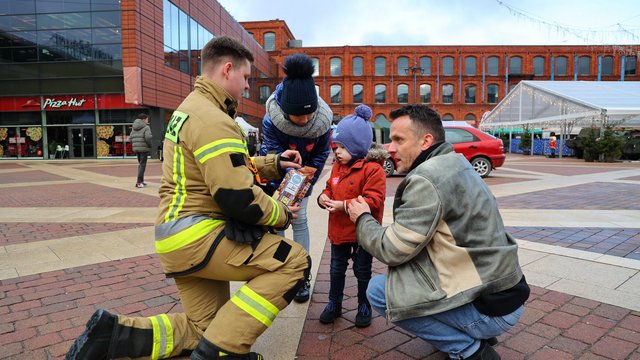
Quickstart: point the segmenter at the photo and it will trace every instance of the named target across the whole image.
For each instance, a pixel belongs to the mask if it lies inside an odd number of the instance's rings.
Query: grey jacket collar
[[[266,109],[267,113],[275,127],[282,132],[290,136],[305,138],[317,138],[325,134],[330,128],[332,120],[333,114],[331,110],[324,100],[318,97],[318,107],[312,119],[304,126],[299,126],[294,124],[286,118],[277,102],[276,97],[277,92],[274,92],[268,99],[266,103]]]

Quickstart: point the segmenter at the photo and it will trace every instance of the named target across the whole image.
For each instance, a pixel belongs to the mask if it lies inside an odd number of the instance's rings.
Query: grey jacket
[[[152,138],[152,134],[149,126],[141,119],[136,119],[133,124],[132,129],[130,136],[130,140],[132,144],[132,150],[137,153],[147,152],[151,152]]]
[[[389,266],[386,287],[387,317],[392,322],[446,311],[469,303],[481,295],[490,294],[509,289],[519,282],[523,275],[518,262],[516,241],[506,233],[494,196],[462,155],[455,153],[451,144],[443,143],[428,156],[426,160],[411,171],[397,189],[393,206],[394,223],[384,228],[369,214],[362,215],[357,222],[357,236],[359,244],[376,258]]]

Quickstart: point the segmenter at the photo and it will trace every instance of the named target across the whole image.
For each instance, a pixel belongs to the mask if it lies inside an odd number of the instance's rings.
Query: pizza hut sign
[[[44,98],[43,105],[43,109],[65,109],[82,108],[86,108],[88,104],[86,98],[82,97],[75,97],[57,98],[52,97],[48,98]]]

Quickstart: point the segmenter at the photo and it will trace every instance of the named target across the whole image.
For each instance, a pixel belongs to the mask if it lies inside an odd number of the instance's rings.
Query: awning
[[[546,127],[568,123],[579,126],[600,126],[606,123],[620,127],[640,127],[640,82],[630,81],[625,82],[609,81],[530,81],[526,80],[519,83],[481,122],[481,128],[523,126],[528,124]]]

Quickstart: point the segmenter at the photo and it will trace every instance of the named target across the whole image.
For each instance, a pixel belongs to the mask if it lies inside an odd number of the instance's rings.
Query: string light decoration
[[[605,43],[612,35],[624,41],[629,41],[629,43],[640,43],[640,35],[636,29],[628,29],[622,23],[639,16],[637,15],[619,22],[600,29],[588,29],[564,25],[554,21],[546,20],[510,5],[500,0],[494,0],[501,6],[506,8],[511,15],[518,17],[539,25],[548,27],[560,34],[569,34],[583,41],[585,44],[590,45],[593,51],[632,56],[640,56],[640,45],[614,45]],[[614,27],[614,30],[605,30]]]

